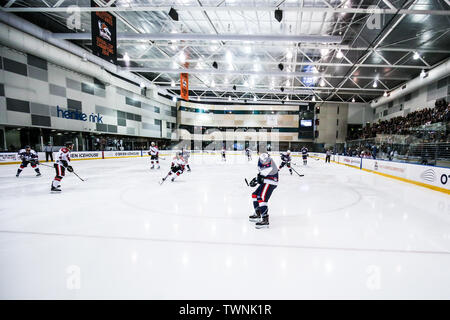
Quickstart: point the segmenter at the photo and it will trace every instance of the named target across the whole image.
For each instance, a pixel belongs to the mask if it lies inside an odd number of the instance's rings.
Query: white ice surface
[[[403,298],[450,298],[450,197],[443,193],[343,166],[310,159],[307,167],[295,166],[305,177],[290,176],[285,167],[280,174],[280,183],[269,202],[270,229],[256,230],[247,217],[252,211],[251,189],[244,184],[244,177],[251,178],[256,174],[256,161],[248,163],[243,156],[229,156],[226,163],[221,162],[219,155],[193,158],[192,172],[183,174],[173,183],[167,180],[161,187],[157,181],[168,171],[169,160],[162,161],[162,170],[149,171],[149,158],[137,158],[77,161],[72,164],[79,175],[89,179],[84,183],[69,172],[62,182],[62,194],[50,194],[49,189],[55,170],[41,166],[42,177],[36,178],[31,168],[26,168],[19,179],[14,176],[18,165],[0,165],[0,298],[77,299],[121,298],[154,299],[275,299],[354,298],[358,299]]]

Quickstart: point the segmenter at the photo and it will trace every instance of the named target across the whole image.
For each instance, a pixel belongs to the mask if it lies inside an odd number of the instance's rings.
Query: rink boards
[[[377,174],[402,181],[450,194],[450,168],[426,166],[414,164],[362,158],[342,156],[340,155],[332,155],[330,160],[335,163]],[[142,151],[97,151],[71,152],[71,159],[75,161],[80,160],[95,160],[119,158],[140,157],[148,157],[147,151]],[[19,164],[20,162],[17,153],[2,153],[0,156],[0,164]],[[192,151],[191,155],[220,155],[222,151]],[[309,156],[325,160],[325,153],[309,153]],[[180,150],[171,150],[169,151],[161,151],[160,156],[170,156]],[[227,156],[234,155],[244,155],[244,152],[234,151],[236,152],[227,152]],[[39,152],[38,155],[41,162],[45,157],[45,152]],[[296,158],[302,155],[293,151],[292,155]],[[55,158],[57,153],[53,153]]]
[[[336,163],[344,165],[365,171],[375,173],[387,177],[410,183],[435,190],[450,194],[450,168],[427,166],[416,164],[395,162],[384,160],[352,157],[337,155],[332,155],[330,160]],[[310,153],[310,156],[316,157],[325,160],[325,154],[321,153]]]

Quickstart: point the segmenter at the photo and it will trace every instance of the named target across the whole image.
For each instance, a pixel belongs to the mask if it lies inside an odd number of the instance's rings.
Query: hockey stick
[[[170,175],[170,171],[166,176],[165,178],[161,179],[160,183],[158,184],[162,185],[169,176]]]
[[[77,176],[80,180],[84,182],[85,181],[87,180],[81,178],[75,171],[71,171],[73,174]]]
[[[304,175],[303,174],[299,174],[295,169],[291,167],[292,170],[300,177],[304,177]]]
[[[244,178],[245,182],[247,185],[248,187],[249,185],[249,184],[246,178]]]
[[[54,168],[54,166],[51,166],[43,163],[39,163],[39,165],[45,166],[50,168]]]

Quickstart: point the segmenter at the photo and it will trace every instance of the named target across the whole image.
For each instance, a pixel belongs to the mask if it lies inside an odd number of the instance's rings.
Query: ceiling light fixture
[[[343,54],[341,50],[338,50],[336,56],[338,59],[343,58]]]
[[[426,73],[424,69],[423,68],[420,74],[420,77],[423,78],[426,76]]]
[[[413,59],[415,60],[419,59],[420,56],[418,52],[414,52]]]
[[[123,59],[126,63],[130,62],[130,58],[127,52],[125,52],[124,56],[123,54]]]

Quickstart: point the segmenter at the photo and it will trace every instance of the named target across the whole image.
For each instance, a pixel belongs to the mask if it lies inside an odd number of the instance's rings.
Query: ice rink
[[[191,157],[192,172],[183,174],[174,182],[167,181],[160,187],[159,180],[169,169],[169,156],[161,164],[161,170],[149,170],[149,158],[134,158],[76,161],[72,163],[76,172],[88,181],[83,182],[70,173],[62,180],[62,194],[50,194],[50,185],[55,170],[41,165],[42,177],[37,177],[31,168],[27,167],[19,178],[14,177],[18,165],[0,165],[0,299],[6,299],[101,299],[119,298],[154,299],[359,299],[404,298],[409,299],[450,298],[450,197],[443,193],[340,165],[311,159],[306,167],[299,165],[295,167],[304,177],[290,176],[285,167],[280,174],[280,183],[269,202],[270,229],[256,230],[247,218],[252,212],[251,188],[243,181],[256,175],[256,154],[252,163],[243,156],[230,156],[225,164],[218,155]],[[294,162],[300,165],[301,158],[294,158]]]

